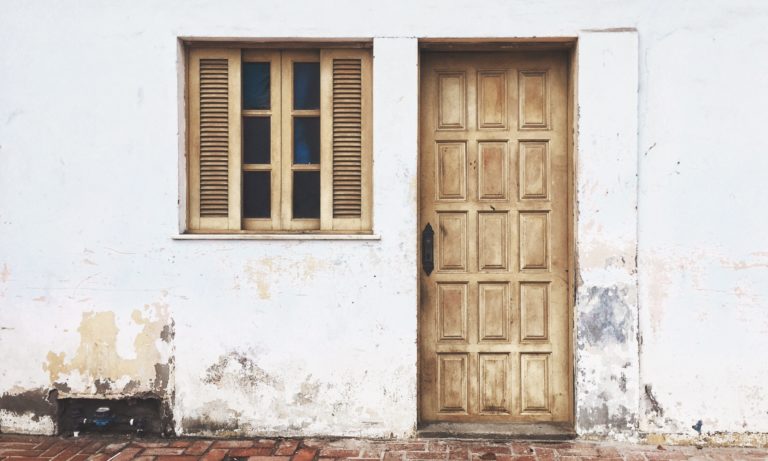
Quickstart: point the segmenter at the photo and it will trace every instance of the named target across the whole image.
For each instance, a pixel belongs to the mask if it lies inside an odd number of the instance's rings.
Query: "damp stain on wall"
[[[42,367],[48,373],[50,382],[68,382],[77,375],[73,382],[84,382],[89,384],[90,389],[75,389],[80,393],[112,394],[131,393],[141,390],[163,394],[167,391],[173,362],[164,346],[162,351],[157,343],[164,343],[168,346],[173,337],[173,325],[169,318],[169,310],[167,304],[156,303],[133,311],[131,315],[132,322],[141,328],[132,343],[134,356],[129,358],[121,356],[118,350],[118,334],[120,330],[115,312],[110,311],[84,312],[77,330],[80,336],[80,342],[74,354],[70,358],[66,352],[49,351]]]
[[[57,391],[43,388],[29,390],[11,391],[0,395],[0,411],[5,411],[20,416],[29,416],[33,421],[38,422],[41,418],[46,417],[55,418],[57,409],[55,402]]]

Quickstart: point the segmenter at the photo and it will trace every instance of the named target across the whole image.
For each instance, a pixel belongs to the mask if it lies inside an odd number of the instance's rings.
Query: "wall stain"
[[[611,429],[621,430],[634,429],[637,425],[637,415],[630,411],[625,406],[618,406],[613,412],[609,409],[607,403],[603,403],[602,405],[589,407],[579,411],[578,418],[579,427],[592,428],[598,426],[602,426]]]
[[[199,416],[187,416],[182,418],[181,423],[184,433],[207,434],[215,434],[218,436],[223,436],[229,434],[235,434],[239,428],[239,420],[241,413],[228,407],[227,403],[219,398],[215,400],[204,403],[200,410]]]
[[[650,405],[650,411],[659,417],[664,417],[664,409],[662,408],[653,392],[651,383],[644,386],[645,397]]]
[[[163,328],[160,333],[160,337],[163,341],[167,343],[171,343],[175,336],[175,321],[171,320],[170,324],[166,324]]]
[[[318,396],[320,391],[320,383],[316,380],[311,382],[312,375],[308,375],[301,385],[299,392],[294,395],[293,402],[298,405],[308,405],[313,403]]]
[[[300,260],[294,261],[276,261],[275,258],[264,258],[254,262],[250,262],[245,265],[244,270],[247,279],[257,290],[260,299],[271,299],[271,280],[279,281],[286,279],[297,281],[307,281],[315,277],[316,274],[330,267],[329,261],[318,259],[312,256],[307,256]],[[239,289],[240,285],[239,278],[236,274],[234,282],[235,289]]]
[[[590,287],[587,291],[587,299],[586,304],[592,306],[591,310],[581,315],[580,326],[583,336],[591,345],[598,345],[612,342],[623,343],[627,342],[627,334],[631,329],[630,323],[631,315],[629,306],[625,302],[627,295],[627,289],[620,290],[616,287],[603,288],[599,287]]]
[[[256,264],[247,264],[244,270],[249,281],[256,286],[258,293],[260,299],[270,299],[270,286],[267,279],[272,272],[273,274],[273,261],[271,258],[267,258]],[[235,283],[239,286],[239,282]]]
[[[135,358],[124,358],[119,355],[117,347],[118,328],[115,313],[110,311],[96,312],[84,312],[78,330],[80,337],[80,343],[73,357],[68,360],[65,352],[49,351],[42,368],[48,372],[51,383],[67,379],[67,375],[76,373],[94,383],[95,391],[101,394],[118,391],[112,388],[112,384],[125,377],[151,387],[156,391],[166,392],[170,372],[168,364],[163,363],[163,356],[155,343],[169,324],[168,305],[156,303],[151,306],[145,306],[145,312],[134,310],[130,318],[143,327],[134,341]]]
[[[94,386],[96,390],[96,393],[101,394],[107,394],[111,389],[111,381],[108,379],[96,379],[94,382]]]
[[[227,384],[233,381],[239,384],[251,387],[265,384],[272,387],[281,386],[280,381],[268,373],[254,362],[250,357],[243,353],[234,351],[228,353],[220,356],[217,362],[208,367],[203,382],[221,387],[227,386]]]
[[[11,274],[11,272],[7,264],[6,265],[4,262],[2,271],[0,271],[0,282],[6,283],[9,279]]]
[[[57,411],[56,398],[57,390],[52,391],[46,388],[38,388],[15,393],[10,392],[0,395],[0,410],[4,410],[17,415],[21,415],[32,414],[31,419],[37,422],[42,417],[48,416],[55,419]]]

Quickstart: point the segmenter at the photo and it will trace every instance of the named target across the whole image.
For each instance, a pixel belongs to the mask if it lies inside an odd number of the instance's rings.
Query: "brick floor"
[[[533,461],[542,460],[584,461],[597,459],[619,461],[704,460],[768,460],[768,448],[699,448],[690,446],[655,446],[574,441],[561,443],[470,441],[447,439],[424,439],[387,441],[359,439],[259,439],[211,440],[184,438],[160,440],[155,439],[89,435],[77,438],[65,438],[0,434],[0,461],[327,461],[435,461]]]

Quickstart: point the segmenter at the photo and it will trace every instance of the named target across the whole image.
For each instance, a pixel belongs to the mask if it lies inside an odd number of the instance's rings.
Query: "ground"
[[[174,439],[158,439],[92,435],[70,438],[14,435],[0,435],[0,461],[260,461],[429,461],[442,460],[481,461],[590,460],[594,459],[636,461],[675,460],[768,460],[768,448],[709,448],[640,445],[587,442],[583,441],[550,443],[517,441],[509,442],[446,439],[382,440],[348,439],[265,439],[219,440],[184,438]]]

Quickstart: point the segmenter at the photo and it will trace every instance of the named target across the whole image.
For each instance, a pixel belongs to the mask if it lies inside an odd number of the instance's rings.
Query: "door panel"
[[[536,52],[422,53],[420,144],[420,227],[430,224],[434,231],[434,271],[429,275],[420,269],[419,354],[419,401],[421,422],[491,422],[570,421],[572,412],[569,287],[569,194],[567,53],[559,51]]]

